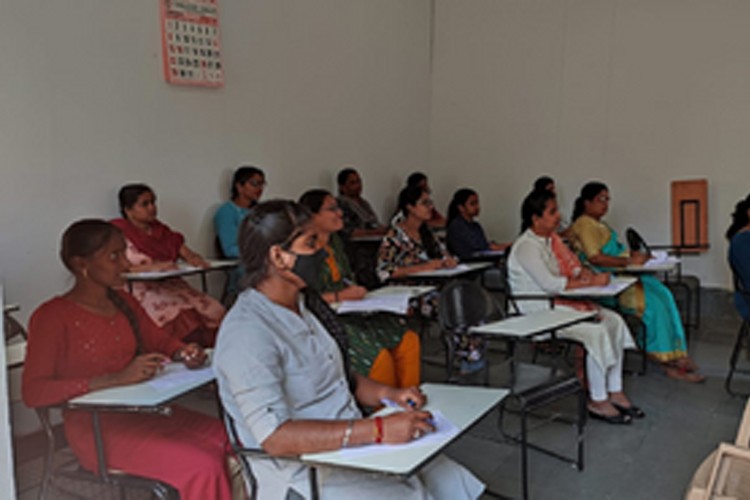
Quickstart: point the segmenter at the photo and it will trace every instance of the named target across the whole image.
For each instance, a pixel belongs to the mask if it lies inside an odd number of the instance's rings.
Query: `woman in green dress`
[[[339,317],[349,338],[349,351],[353,369],[362,375],[384,384],[396,387],[418,386],[420,379],[420,337],[408,327],[406,319],[385,313],[376,313],[365,317],[361,315],[343,315]],[[342,212],[335,198],[330,192],[320,189],[314,189],[303,194],[299,201],[313,213],[313,223],[317,233],[318,248],[324,249],[326,258],[320,269],[318,284],[318,290],[327,302],[332,303],[348,300],[361,300],[368,291],[354,282],[354,276],[344,250],[343,242],[337,233],[343,226]]]

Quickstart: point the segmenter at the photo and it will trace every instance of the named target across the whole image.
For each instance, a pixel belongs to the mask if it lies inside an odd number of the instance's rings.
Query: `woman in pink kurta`
[[[32,315],[29,325],[29,341],[23,379],[23,399],[29,407],[57,405],[93,390],[144,381],[153,377],[165,362],[181,361],[190,367],[201,366],[205,360],[205,352],[195,344],[186,344],[167,335],[152,322],[147,314],[130,295],[110,288],[121,284],[121,275],[126,266],[124,239],[117,229],[104,221],[85,220],[75,223],[65,232],[61,254],[66,265],[75,275],[76,281],[71,290],[42,304]],[[160,480],[176,487],[183,500],[231,499],[231,490],[226,468],[227,436],[219,419],[175,406],[171,417],[143,414],[102,413],[101,420],[107,465],[111,469]],[[64,411],[64,424],[67,440],[84,469],[98,470],[90,412],[82,411]]]
[[[175,268],[177,258],[181,258],[191,265],[198,267],[206,267],[208,262],[185,245],[182,234],[175,232],[156,218],[157,212],[154,193],[148,186],[141,184],[131,184],[121,187],[119,194],[120,207],[123,218],[111,221],[124,233],[127,244],[127,255],[131,271],[157,271]],[[148,313],[152,320],[172,336],[182,340],[196,341],[205,346],[213,345],[218,327],[225,313],[225,308],[217,301],[208,295],[195,289],[180,277],[164,280],[132,283],[132,293]]]

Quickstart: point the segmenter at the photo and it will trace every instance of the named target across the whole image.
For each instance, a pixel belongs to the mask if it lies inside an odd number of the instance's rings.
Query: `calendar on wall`
[[[160,0],[161,8],[162,42],[163,63],[165,80],[172,84],[217,87],[224,85],[224,74],[221,51],[218,6],[217,0]]]

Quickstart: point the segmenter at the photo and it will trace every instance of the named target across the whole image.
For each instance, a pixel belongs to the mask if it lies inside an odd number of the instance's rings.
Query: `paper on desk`
[[[416,448],[435,443],[442,443],[453,438],[459,433],[459,429],[451,422],[438,410],[431,410],[436,430],[417,439],[404,444],[374,444],[357,447],[341,449],[339,452],[342,457],[350,458],[366,456],[375,456],[397,450],[403,450],[411,448]]]
[[[408,292],[385,295],[366,295],[363,299],[354,301],[342,301],[337,310],[338,314],[343,314],[357,312],[390,312],[395,314],[404,315],[408,312],[409,302],[414,295]]]
[[[680,261],[676,257],[668,255],[667,251],[655,251],[651,253],[651,257],[643,266],[647,268],[652,267],[661,266],[667,264],[676,264]]]
[[[182,362],[172,362],[167,364],[160,374],[147,382],[149,386],[158,391],[163,391],[171,389],[177,386],[183,386],[187,384],[204,382],[212,379],[214,375],[210,364],[198,369],[188,369]]]

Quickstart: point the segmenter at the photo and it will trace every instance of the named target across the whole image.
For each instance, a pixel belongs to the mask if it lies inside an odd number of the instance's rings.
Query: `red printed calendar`
[[[219,31],[219,17],[217,0],[160,0],[161,10],[163,67],[166,82],[173,84],[218,87],[223,85],[224,78]]]

